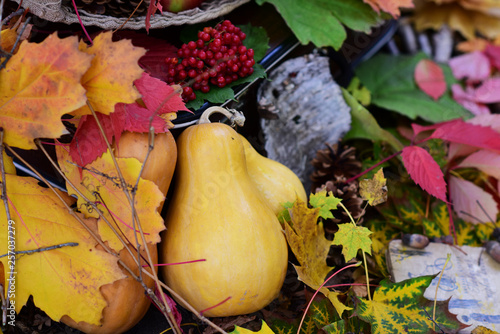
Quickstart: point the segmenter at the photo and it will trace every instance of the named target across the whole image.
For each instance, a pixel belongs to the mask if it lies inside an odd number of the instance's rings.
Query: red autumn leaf
[[[424,190],[431,195],[446,202],[446,185],[443,174],[439,166],[428,152],[422,148],[417,146],[408,146],[403,149],[402,154],[403,163],[410,176],[414,181],[417,184]]]
[[[381,10],[390,14],[395,18],[400,17],[400,12],[399,7],[410,8],[414,7],[412,0],[401,0],[397,1],[391,0],[364,0],[364,2],[370,5],[375,12],[379,13]]]
[[[500,46],[490,44],[486,46],[485,53],[487,55],[491,62],[494,67],[498,70],[500,70]]]
[[[486,79],[490,77],[491,68],[490,70],[490,61],[486,55],[483,52],[477,51],[458,56],[450,59],[448,63],[456,79],[463,79],[465,78],[471,81],[481,81]]]
[[[150,20],[151,16],[155,14],[157,10],[159,10],[161,14],[162,10],[162,7],[159,0],[152,0],[149,5],[148,8],[146,16],[145,24],[145,28],[148,33],[149,33],[149,29],[151,25],[150,22]]]
[[[472,182],[451,176],[449,181],[450,195],[454,210],[460,218],[473,224],[491,222],[495,222],[498,214],[497,204],[492,195],[488,193],[482,188],[476,185]]]
[[[140,132],[148,132],[151,126],[155,129],[155,133],[163,133],[173,126],[169,120],[175,117],[176,110],[186,110],[179,93],[175,93],[174,88],[166,83],[152,77],[147,74],[143,74],[142,77],[134,82],[137,88],[142,95],[142,99],[147,108],[143,107],[137,103],[127,104],[119,103],[115,105],[115,112],[108,115],[96,113],[105,133],[107,139],[111,144],[114,138],[117,143],[123,131]],[[90,115],[86,115],[81,118],[76,132],[70,145],[70,156],[79,166],[84,166],[92,162],[103,153],[107,150],[107,146],[101,134],[95,118]]]
[[[136,87],[142,95],[142,99],[144,103],[149,110],[158,114],[162,114],[180,110],[190,111],[185,106],[180,95],[180,91],[176,93],[175,88],[158,79],[151,76],[149,74],[143,73],[140,79],[136,80],[134,83]]]
[[[417,86],[425,93],[431,97],[436,100],[444,94],[447,88],[446,83],[443,72],[440,66],[431,60],[427,59],[420,60],[415,69],[414,76]]]
[[[482,148],[494,151],[500,152],[500,133],[496,132],[492,127],[477,125],[466,122],[462,120],[455,120],[457,121],[442,124],[442,126],[436,129],[430,138],[437,138],[456,143],[459,143]]]
[[[133,45],[137,47],[141,47],[147,50],[145,54],[140,58],[138,62],[141,68],[152,76],[161,80],[166,81],[167,75],[167,65],[164,61],[166,57],[177,57],[177,47],[169,43],[164,40],[145,35],[134,31],[118,31],[113,34],[113,38],[122,39],[130,39]]]
[[[458,121],[456,120],[450,120],[452,121],[447,121],[439,123],[423,126],[416,123],[412,123],[411,125],[414,132],[415,136],[422,132],[432,130],[434,130],[440,127],[444,124]]]

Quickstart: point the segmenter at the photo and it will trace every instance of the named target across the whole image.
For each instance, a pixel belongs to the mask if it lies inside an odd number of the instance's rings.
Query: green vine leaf
[[[342,200],[334,197],[331,191],[327,193],[326,189],[311,195],[309,202],[313,208],[319,208],[319,216],[325,219],[332,218],[334,217],[330,210],[336,210],[338,205]]]
[[[361,226],[357,226],[350,223],[338,224],[339,230],[335,234],[333,245],[342,245],[342,254],[344,255],[346,262],[356,257],[358,250],[360,249],[364,252],[371,255],[371,240],[369,236],[372,232],[365,227]]]

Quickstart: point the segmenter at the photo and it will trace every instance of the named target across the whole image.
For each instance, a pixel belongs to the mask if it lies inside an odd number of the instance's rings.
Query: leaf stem
[[[123,191],[129,202],[132,213],[132,222],[133,230],[136,231],[136,223],[139,230],[139,232],[147,257],[149,264],[152,265],[153,263],[152,257],[146,244],[147,244],[142,228],[139,217],[134,204],[134,196],[130,194],[126,187],[126,183],[111,146],[106,136],[101,123],[97,115],[90,102],[87,99],[87,104],[99,128],[101,135],[106,143],[120,180]],[[163,304],[161,310],[164,315],[176,334],[180,334],[182,333],[168,304],[164,295],[160,293],[161,300]],[[137,233],[134,233],[137,251],[137,265],[141,267],[141,257],[140,246]],[[153,278],[155,282],[155,286],[159,287],[159,281],[157,273],[152,267]],[[139,271],[140,282],[142,280],[142,271]]]
[[[345,181],[347,184],[353,181],[366,174],[372,170],[376,168],[382,164],[396,156],[401,154],[402,152],[402,150],[401,150],[394,153],[383,159],[379,162],[362,172],[352,177]]]
[[[300,322],[297,330],[297,334],[300,334],[300,331],[306,315],[309,308],[316,295],[320,292],[320,289],[324,287],[325,284],[335,276],[342,271],[352,267],[360,266],[360,262],[358,262],[346,266],[338,270],[324,281],[315,292],[308,303]]]
[[[5,206],[7,222],[11,222],[11,216],[8,201],[6,183],[5,168],[3,156],[4,150],[5,149],[3,141],[4,137],[4,131],[3,127],[0,127],[0,160],[1,182],[1,197]],[[2,302],[2,326],[5,326],[7,321],[7,308],[9,304],[9,291],[11,291],[12,285],[15,281],[13,277],[15,270],[15,262],[14,260],[9,268],[10,268],[9,282],[7,286],[6,300],[5,305]],[[10,231],[10,229],[7,230]]]
[[[371,302],[371,296],[370,291],[369,276],[367,262],[366,258],[365,253],[366,252],[362,251],[363,260],[364,264],[366,280],[366,283],[367,289],[368,298]],[[357,226],[351,214],[348,210],[343,204],[342,202],[339,202],[339,204],[347,214],[349,217],[351,221],[354,226]]]
[[[433,330],[435,330],[435,317],[436,311],[437,297],[440,283],[445,269],[447,265],[447,264],[451,258],[451,254],[449,252],[447,255],[447,258],[445,262],[442,270],[436,287],[434,303],[433,308],[433,313],[432,317],[433,325]]]

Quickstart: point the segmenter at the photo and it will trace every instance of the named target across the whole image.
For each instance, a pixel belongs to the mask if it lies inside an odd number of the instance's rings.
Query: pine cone
[[[339,147],[339,144],[332,145],[326,144],[327,148],[322,150],[317,150],[316,157],[312,160],[312,164],[316,170],[311,176],[312,184],[312,190],[313,192],[318,188],[339,176],[343,176],[347,179],[360,173],[362,165],[360,161],[356,159],[354,147],[345,146]]]
[[[75,0],[78,9],[81,9],[92,14],[96,14],[113,16],[118,17],[128,17],[134,12],[133,17],[146,15],[147,9],[151,0],[144,0],[141,4],[141,0]]]
[[[366,211],[363,208],[363,199],[358,194],[358,182],[352,182],[348,184],[345,183],[346,179],[345,177],[336,177],[336,179],[332,181],[327,181],[325,185],[316,189],[315,192],[325,190],[328,192],[332,192],[333,196],[342,200],[342,204],[347,208],[356,223],[361,223],[363,219],[362,217]],[[324,225],[326,233],[335,233],[338,229],[337,224],[348,223],[352,222],[346,212],[341,207],[337,210],[333,210],[332,213],[334,218],[327,220]]]

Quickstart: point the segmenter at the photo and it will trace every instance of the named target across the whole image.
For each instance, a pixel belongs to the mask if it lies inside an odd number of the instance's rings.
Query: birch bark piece
[[[272,71],[269,77],[269,81],[265,81],[259,88],[258,95],[259,109],[265,111],[261,123],[265,141],[265,148],[269,158],[277,161],[289,167],[300,179],[304,183],[305,189],[310,189],[311,184],[310,177],[313,171],[311,163],[318,149],[324,148],[325,143],[336,144],[350,128],[351,121],[350,108],[344,101],[340,88],[334,81],[330,73],[329,58],[315,54],[310,54],[305,56],[288,60]]]

